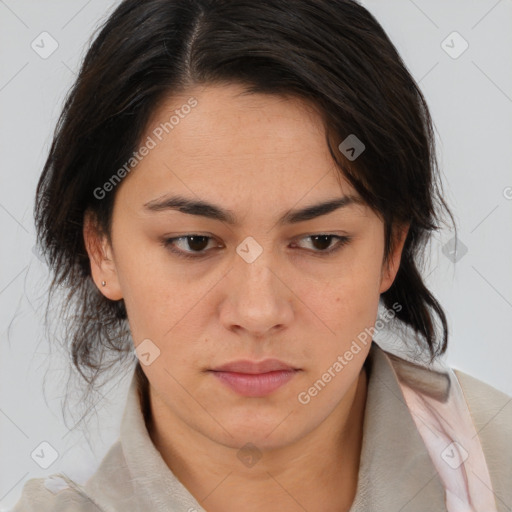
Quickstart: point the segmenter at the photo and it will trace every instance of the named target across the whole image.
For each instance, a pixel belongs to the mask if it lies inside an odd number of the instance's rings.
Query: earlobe
[[[83,235],[85,247],[89,257],[92,278],[101,293],[110,300],[119,300],[123,298],[118,279],[117,272],[112,250],[105,234],[100,233],[94,220],[93,214],[87,211],[84,217]]]
[[[402,253],[409,230],[410,224],[394,228],[396,233],[392,250],[388,259],[387,263],[384,264],[382,269],[381,278],[380,293],[384,293],[390,288],[394,281],[399,270]]]

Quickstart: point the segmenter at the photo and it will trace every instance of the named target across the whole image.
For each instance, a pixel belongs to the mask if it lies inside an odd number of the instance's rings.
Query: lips
[[[236,361],[222,365],[210,371],[219,381],[237,394],[248,397],[262,397],[271,394],[291,380],[300,370],[276,359],[268,359],[260,362],[245,360]]]
[[[248,374],[259,374],[282,370],[289,371],[296,370],[298,369],[281,361],[276,359],[268,359],[258,362],[247,360],[240,360],[228,363],[215,368],[211,371],[232,372]]]

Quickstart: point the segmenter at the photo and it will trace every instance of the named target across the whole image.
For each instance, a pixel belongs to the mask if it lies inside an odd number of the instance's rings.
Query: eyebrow
[[[238,224],[235,214],[230,210],[224,209],[214,204],[201,200],[196,200],[188,198],[184,196],[177,195],[175,196],[166,196],[152,200],[144,204],[144,209],[153,212],[158,212],[170,210],[175,210],[187,214],[199,216],[223,222],[235,226]],[[277,221],[277,225],[294,224],[310,220],[330,213],[342,208],[356,204],[364,204],[363,200],[358,196],[348,195],[312,205],[299,209],[290,210],[284,213]]]

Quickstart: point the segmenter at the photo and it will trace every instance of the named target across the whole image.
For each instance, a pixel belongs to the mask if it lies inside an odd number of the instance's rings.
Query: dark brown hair
[[[133,362],[133,344],[128,331],[124,301],[110,301],[101,294],[93,283],[82,231],[85,212],[93,212],[100,229],[109,237],[115,190],[99,200],[94,194],[137,150],[152,114],[164,98],[199,84],[243,84],[249,92],[284,95],[308,100],[323,117],[330,152],[340,171],[372,209],[383,219],[385,228],[385,259],[393,246],[394,227],[410,222],[399,271],[392,287],[380,297],[387,308],[398,302],[403,308],[395,314],[399,324],[412,329],[417,336],[417,345],[433,359],[446,351],[448,327],[443,309],[424,283],[420,271],[425,247],[433,231],[440,228],[442,209],[454,220],[443,198],[435,151],[433,125],[424,97],[383,28],[367,10],[352,0],[123,0],[100,28],[83,61],[76,81],[67,96],[37,189],[35,215],[38,241],[53,273],[50,293],[63,286],[68,292],[65,303],[65,338],[73,363],[90,387],[108,368],[119,367],[123,361]],[[365,151],[353,162],[342,154],[337,146],[352,133],[365,144]],[[145,377],[139,365],[137,371],[142,384]]]

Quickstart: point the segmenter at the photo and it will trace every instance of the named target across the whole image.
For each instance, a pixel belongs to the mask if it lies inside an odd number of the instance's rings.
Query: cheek
[[[166,270],[169,266],[165,259],[166,255],[165,249],[147,238],[143,233],[123,224],[121,219],[118,223],[117,237],[114,241],[115,247],[116,270],[128,313],[130,318],[137,326],[150,325],[164,321],[172,312],[179,301],[178,294],[166,274]],[[166,314],[161,315],[165,304]]]
[[[125,294],[125,302],[129,324],[133,339],[136,346],[144,340],[149,339],[158,347],[159,353],[158,364],[152,366],[178,369],[185,374],[192,362],[197,359],[197,354],[204,353],[204,335],[205,323],[211,312],[204,311],[208,302],[204,296],[205,287],[179,285],[177,292],[175,280],[159,278],[146,280],[140,274],[134,273],[129,284],[129,292]]]
[[[345,319],[349,316],[360,315],[373,308],[375,302],[378,302],[380,294],[380,281],[381,269],[379,260],[373,256],[361,251],[353,254],[350,260],[341,263],[342,268],[334,279],[328,281],[313,283],[307,289],[305,296],[312,299],[318,306],[317,311],[323,311],[330,317],[339,317]]]
[[[349,346],[354,339],[368,328],[374,325],[378,310],[379,298],[380,268],[374,257],[363,257],[359,255],[332,281],[319,283],[312,281],[304,285],[299,295],[305,305],[304,312],[307,317],[304,329],[308,332],[315,330],[318,336],[322,337],[323,343],[318,348],[319,352],[323,352],[327,358]]]
[[[143,252],[137,252],[132,249],[124,253],[116,264],[124,301],[133,338],[136,345],[145,338],[154,339],[160,346],[160,341],[164,333],[170,330],[179,319],[180,305],[179,296],[162,275],[160,267],[152,264],[151,260],[145,256]]]

